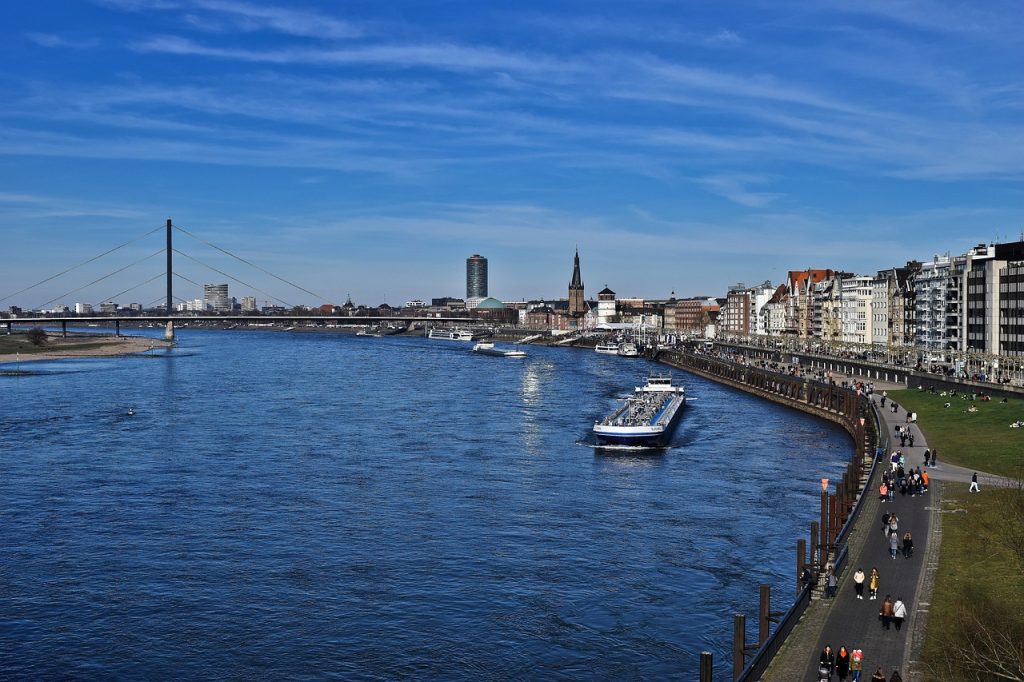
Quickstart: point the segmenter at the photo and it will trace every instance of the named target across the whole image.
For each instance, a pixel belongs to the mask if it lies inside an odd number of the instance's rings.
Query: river
[[[476,356],[462,343],[414,338],[305,333],[185,330],[174,352],[139,357],[31,363],[32,376],[0,376],[0,671],[8,678],[290,678],[596,679],[651,678],[697,679],[699,651],[714,651],[717,680],[729,678],[733,612],[745,612],[754,640],[759,583],[772,584],[776,610],[790,606],[794,588],[795,543],[815,516],[821,476],[841,475],[851,448],[845,433],[830,424],[673,369],[692,397],[669,450],[656,454],[609,453],[586,445],[590,425],[660,365],[571,349],[529,347],[524,359]]]

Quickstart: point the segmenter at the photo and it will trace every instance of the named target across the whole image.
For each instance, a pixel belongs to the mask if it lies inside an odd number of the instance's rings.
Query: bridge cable
[[[253,285],[236,278],[225,272],[207,264],[177,249],[173,249],[174,252],[222,275],[236,282],[252,289],[288,307],[296,307],[291,304],[276,297],[269,293],[258,288]]]
[[[201,238],[193,234],[184,228],[177,225],[173,225],[174,228],[202,243],[244,263],[282,282],[311,295],[321,300],[326,300],[326,298],[279,276],[251,262]]]
[[[125,294],[148,284],[166,275],[166,270],[153,277],[143,282],[111,296],[102,299],[100,300],[111,301]]]
[[[165,249],[161,248],[153,253],[132,263],[79,287],[41,304],[37,307],[40,309],[60,299],[82,290],[97,283],[105,280],[159,254],[165,253]]]
[[[51,276],[21,290],[0,298],[0,301],[4,301],[48,282],[76,269],[92,262],[122,248],[138,241],[164,228],[164,226],[160,226],[138,237],[71,267],[61,272]]]

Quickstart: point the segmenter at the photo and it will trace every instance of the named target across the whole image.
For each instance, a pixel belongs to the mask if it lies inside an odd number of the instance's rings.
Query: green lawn
[[[1014,429],[1008,426],[1018,420],[1024,420],[1024,399],[1010,399],[1008,403],[1002,403],[995,399],[989,402],[965,400],[911,389],[889,392],[890,398],[918,416],[917,422],[924,434],[930,448],[938,448],[940,464],[944,461],[985,472],[1007,476],[1019,476],[1024,468],[1024,428]],[[977,406],[977,413],[966,412],[971,405]],[[950,408],[943,407],[949,401]]]
[[[928,669],[924,679],[954,682],[972,680],[1021,679],[1017,677],[997,678],[989,661],[1006,666],[1017,674],[1024,674],[1024,591],[1020,588],[1023,575],[1021,556],[1024,521],[1024,491],[1018,488],[986,490],[980,494],[969,494],[959,485],[953,494],[948,486],[943,507],[941,551],[929,615],[922,662]]]

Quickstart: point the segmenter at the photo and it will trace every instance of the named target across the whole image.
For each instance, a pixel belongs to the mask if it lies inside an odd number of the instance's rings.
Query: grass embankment
[[[1020,590],[1024,572],[1024,488],[1019,486],[1001,489],[987,487],[979,494],[968,493],[966,484],[947,484],[944,489],[941,548],[928,620],[924,653],[925,679],[958,682],[965,680],[1021,679],[1024,674],[1024,591]],[[900,405],[918,413],[918,422],[930,446],[939,448],[939,459],[983,471],[1019,478],[1024,457],[1024,429],[1009,429],[1009,424],[1024,417],[1024,400],[980,402],[910,390],[890,393]],[[978,412],[966,412],[973,403]]]
[[[11,335],[0,335],[0,355],[19,353],[23,355],[29,355],[50,352],[57,350],[73,350],[80,351],[97,349],[109,345],[110,340],[98,342],[91,340],[84,340],[80,344],[71,339],[60,341],[59,345],[55,345],[54,339],[38,346],[31,343],[25,333],[15,333]]]
[[[990,401],[970,400],[915,390],[891,391],[889,396],[909,411],[918,413],[918,425],[924,434],[929,447],[938,448],[939,463],[948,462],[984,472],[1006,476],[1019,477],[1024,466],[1024,428],[1009,428],[1010,424],[1024,419],[1024,399],[1011,399],[1005,404],[996,399]],[[976,412],[967,412],[972,405],[978,408]],[[948,401],[950,408],[943,407]]]

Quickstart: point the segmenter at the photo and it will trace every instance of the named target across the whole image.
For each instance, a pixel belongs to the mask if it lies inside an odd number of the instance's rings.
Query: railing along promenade
[[[831,494],[827,489],[827,479],[822,479],[822,487],[819,520],[810,524],[809,544],[803,537],[796,541],[796,600],[784,613],[771,612],[768,585],[761,586],[757,644],[748,646],[745,640],[746,631],[745,614],[735,614],[732,670],[733,679],[745,682],[760,679],[810,603],[817,582],[823,582],[827,567],[831,565],[837,577],[842,573],[847,561],[849,533],[860,509],[877,460],[876,449],[884,437],[868,398],[859,391],[802,377],[797,377],[686,350],[662,350],[655,355],[656,360],[765,399],[803,411],[841,426],[853,439],[854,449],[842,477]],[[710,654],[704,652],[701,663],[701,681],[712,679]],[[817,572],[818,580],[805,583],[801,580],[805,567]],[[779,622],[774,631],[770,631],[771,622]]]

